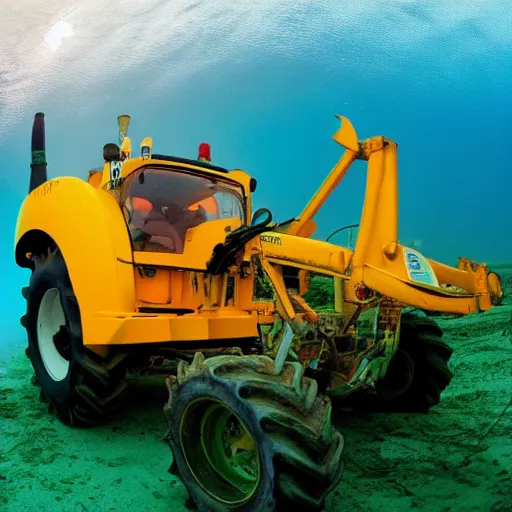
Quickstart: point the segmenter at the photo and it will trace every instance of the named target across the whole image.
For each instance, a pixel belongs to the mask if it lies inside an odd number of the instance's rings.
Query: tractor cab
[[[91,172],[88,180],[90,184],[108,191],[115,197],[123,213],[129,234],[136,264],[204,271],[216,246],[223,244],[229,234],[250,223],[251,209],[251,193],[255,191],[257,181],[241,170],[230,171],[212,164],[210,146],[201,142],[196,160],[153,153],[152,139],[147,137],[140,144],[140,156],[132,155],[131,140],[126,136],[130,117],[121,115],[118,119],[120,129],[118,145],[111,143],[105,145],[103,150],[104,166],[100,172]]]
[[[244,192],[241,185],[220,181],[207,175],[198,175],[174,168],[155,165],[146,165],[131,173],[120,186],[117,195],[127,223],[134,251],[183,254],[188,243],[207,244],[208,238],[214,243],[222,243],[227,234],[245,224]]]

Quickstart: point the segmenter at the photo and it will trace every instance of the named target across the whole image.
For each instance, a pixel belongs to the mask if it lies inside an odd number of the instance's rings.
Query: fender
[[[26,254],[35,248],[35,234],[39,231],[51,237],[61,251],[66,263],[81,313],[84,343],[93,344],[95,340],[90,339],[91,328],[89,320],[98,312],[133,312],[135,308],[135,293],[134,270],[132,266],[120,261],[132,261],[132,249],[126,224],[121,210],[115,198],[108,192],[102,189],[96,189],[83,180],[73,177],[63,177],[47,181],[32,191],[22,204],[17,221],[15,237],[15,252],[17,264],[22,267],[30,267]]]

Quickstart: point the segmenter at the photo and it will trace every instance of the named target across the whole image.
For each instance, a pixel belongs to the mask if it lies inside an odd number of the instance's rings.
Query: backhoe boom
[[[310,270],[316,266],[318,273],[326,273],[339,279],[348,278],[345,274],[347,267],[351,267],[350,282],[355,286],[363,285],[374,291],[403,303],[423,309],[451,313],[467,314],[475,311],[486,310],[499,301],[503,294],[498,274],[489,272],[486,265],[472,263],[462,257],[457,269],[426,258],[417,251],[398,242],[398,179],[397,145],[393,140],[378,136],[359,141],[355,130],[349,120],[341,116],[336,116],[343,123],[332,138],[346,150],[297,219],[281,229],[283,243],[280,247],[262,242],[264,255],[271,259],[277,257],[275,263],[287,260],[299,268]],[[310,237],[316,228],[313,218],[346,174],[351,165],[357,159],[367,161],[366,189],[355,250],[344,249],[343,258],[337,264],[339,249],[314,245],[312,240],[303,240]],[[334,268],[325,264],[326,257],[338,266],[338,277],[333,274]],[[298,250],[298,241],[292,244],[288,236],[300,237],[304,246]]]

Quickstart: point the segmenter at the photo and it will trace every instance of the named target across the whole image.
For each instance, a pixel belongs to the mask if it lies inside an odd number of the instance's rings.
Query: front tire
[[[274,364],[272,359],[262,356],[217,356],[205,360],[203,354],[196,354],[193,364],[180,363],[177,379],[168,381],[170,397],[165,409],[169,425],[167,438],[174,457],[171,472],[180,477],[190,495],[189,506],[201,512],[265,512],[286,510],[315,512],[324,510],[326,497],[338,483],[342,475],[343,464],[341,458],[344,438],[331,426],[331,402],[318,396],[316,382],[303,376],[304,368],[298,363],[286,363],[281,375],[273,375]]]
[[[126,386],[125,375],[124,356],[120,354],[108,359],[100,357],[83,346],[80,312],[63,256],[57,248],[34,259],[35,265],[28,289],[24,293],[27,300],[27,311],[23,323],[28,335],[28,354],[36,376],[35,382],[41,386],[41,399],[49,403],[49,409],[55,412],[63,423],[78,426],[92,425],[103,422],[115,409]]]

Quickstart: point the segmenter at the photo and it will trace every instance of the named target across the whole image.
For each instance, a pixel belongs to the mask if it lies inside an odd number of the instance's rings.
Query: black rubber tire
[[[57,248],[35,259],[35,267],[30,280],[30,284],[27,293],[27,310],[24,321],[28,337],[28,347],[27,352],[35,373],[35,383],[41,386],[41,400],[49,403],[49,410],[55,413],[63,423],[75,426],[87,426],[103,423],[115,410],[127,385],[125,380],[126,370],[124,363],[124,354],[119,354],[108,359],[102,358],[82,345],[82,337],[80,312],[63,256]],[[54,288],[58,290],[66,322],[54,339],[61,341],[69,364],[67,375],[61,380],[55,380],[46,369],[39,347],[37,328],[39,308],[43,297],[47,290]]]
[[[366,395],[363,401],[365,407],[370,405],[373,409],[397,412],[420,412],[425,413],[440,402],[441,394],[451,382],[453,375],[449,367],[449,361],[454,350],[442,340],[443,331],[433,319],[410,312],[404,312],[401,318],[399,347],[390,364],[386,377],[376,383],[376,395]],[[404,375],[410,369],[410,378],[406,380],[407,385],[393,390],[393,382]]]
[[[343,437],[331,424],[331,404],[329,399],[318,395],[316,382],[303,376],[303,366],[298,363],[287,363],[279,376],[273,376],[274,361],[266,356],[218,356],[206,359],[200,354],[196,354],[193,364],[180,363],[177,379],[170,385],[170,399],[165,409],[169,427],[167,439],[174,457],[170,472],[180,477],[190,496],[187,506],[201,512],[248,512],[273,511],[316,512],[324,510],[326,498],[342,478],[343,464],[341,456],[344,444]],[[242,505],[228,506],[215,499],[202,488],[195,478],[186,461],[180,438],[180,422],[188,404],[197,399],[211,399],[223,402],[240,417],[258,447],[262,468],[260,484],[251,500]]]

